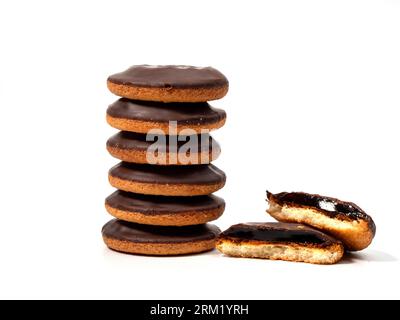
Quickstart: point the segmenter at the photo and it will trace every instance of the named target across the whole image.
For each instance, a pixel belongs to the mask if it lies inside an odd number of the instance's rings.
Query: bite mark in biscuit
[[[273,194],[267,191],[267,199],[269,203],[268,213],[277,220],[283,222],[288,222],[303,223],[328,233],[342,241],[348,251],[357,251],[366,248],[372,241],[374,237],[376,229],[375,225],[371,217],[364,212],[360,207],[353,203],[349,202],[345,202],[335,198],[298,192]]]

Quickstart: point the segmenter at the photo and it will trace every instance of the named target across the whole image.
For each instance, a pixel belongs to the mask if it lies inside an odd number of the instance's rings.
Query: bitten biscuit
[[[102,230],[103,239],[106,245],[111,249],[121,252],[134,254],[166,256],[198,253],[214,249],[217,236],[220,232],[219,228],[211,224],[206,224],[194,226],[178,227],[169,227],[142,225],[114,219],[105,224]]]
[[[107,79],[107,85],[110,91],[116,95],[130,99],[150,101],[173,102],[204,102],[219,99],[226,95],[229,86],[227,78],[219,71],[210,67],[196,67],[190,66],[168,65],[163,66],[159,65],[137,65],[131,67],[123,72],[112,75]]]
[[[217,241],[216,248],[224,254],[235,257],[254,258],[259,258],[275,260],[281,260],[319,264],[332,264],[337,262],[342,258],[344,251],[343,246],[341,242],[319,231],[303,225],[297,224],[275,223],[247,223],[245,224],[238,224],[233,226],[221,233]]]
[[[181,134],[182,130],[190,130],[196,133],[202,133],[220,128],[225,124],[226,118],[226,114],[223,110],[212,107],[207,102],[197,103],[169,103],[146,101],[131,100],[122,98],[110,105],[107,110],[107,121],[111,126],[120,130],[142,133],[149,133],[150,130],[161,130],[166,134],[174,135]],[[172,130],[176,130],[176,132],[169,132]]]
[[[219,144],[208,134],[186,136],[163,136],[164,141],[159,141],[158,137],[154,135],[147,135],[122,131],[111,137],[107,142],[107,149],[112,156],[126,162],[160,165],[184,165],[207,164],[219,157],[221,150]]]
[[[109,181],[111,185],[120,190],[142,194],[170,196],[193,196],[210,194],[220,189],[225,185],[226,177],[224,172],[212,164],[204,165],[178,166],[159,166],[151,165],[122,162],[110,169],[109,174]]]
[[[268,213],[277,220],[283,222],[293,222],[306,224],[328,233],[333,236],[342,241],[348,251],[356,251],[364,249],[371,243],[376,231],[376,227],[371,217],[355,204],[350,202],[345,202],[338,199],[318,195],[299,192],[286,193],[286,192],[275,194],[267,192],[267,197],[269,204]]]
[[[116,218],[127,221],[143,224],[166,226],[181,226],[202,224],[216,219],[222,215],[225,207],[225,203],[223,199],[214,195],[204,196],[182,197],[171,197],[143,195],[117,190],[106,199],[105,204],[107,211]]]

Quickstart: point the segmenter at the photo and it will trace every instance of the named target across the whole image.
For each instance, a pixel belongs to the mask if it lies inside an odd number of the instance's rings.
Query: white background
[[[279,298],[400,298],[399,255],[400,214],[399,205],[400,153],[399,149],[400,67],[400,1],[204,1],[171,1],[3,1],[0,5],[0,82],[1,138],[0,298],[226,298],[274,299]],[[377,225],[377,235],[371,247],[333,266],[227,258],[216,252],[186,257],[154,258],[117,254],[106,249],[101,238],[100,229],[109,218],[103,206],[104,198],[114,190],[107,183],[107,169],[118,162],[106,153],[105,142],[115,131],[105,123],[105,107],[117,99],[106,88],[106,77],[133,64],[186,64],[217,67],[230,79],[230,90],[226,98],[211,104],[228,111],[227,125],[213,134],[222,146],[222,156],[214,163],[228,174],[227,186],[218,193],[227,200],[226,213],[216,223],[223,229],[237,222],[271,220],[266,214],[265,191],[305,191],[333,196],[355,202],[372,215]]]

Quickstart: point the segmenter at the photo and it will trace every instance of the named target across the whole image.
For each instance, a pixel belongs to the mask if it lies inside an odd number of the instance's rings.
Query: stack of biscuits
[[[112,127],[121,130],[107,141],[107,149],[111,155],[122,161],[109,170],[109,181],[112,186],[118,189],[106,199],[105,205],[108,212],[116,218],[105,224],[102,230],[103,239],[108,247],[117,251],[137,254],[154,255],[173,255],[203,252],[213,249],[220,230],[214,225],[208,223],[222,215],[225,207],[224,200],[211,194],[224,186],[226,178],[225,173],[211,163],[220,155],[220,148],[217,142],[209,135],[209,131],[217,129],[225,125],[226,113],[209,105],[207,101],[219,99],[226,95],[228,88],[228,81],[222,73],[211,67],[137,65],[109,77],[107,83],[109,90],[122,98],[111,104],[107,110],[107,121]]]

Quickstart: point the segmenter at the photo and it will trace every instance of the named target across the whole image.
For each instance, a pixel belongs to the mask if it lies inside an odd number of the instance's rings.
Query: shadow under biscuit
[[[396,262],[399,260],[394,256],[392,255],[382,251],[374,250],[369,250],[366,252],[346,252],[339,264],[350,264],[362,262],[382,262],[386,263],[391,262]]]

